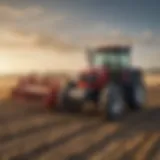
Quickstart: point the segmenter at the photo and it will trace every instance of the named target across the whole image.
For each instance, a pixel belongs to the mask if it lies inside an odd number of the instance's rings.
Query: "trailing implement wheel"
[[[46,97],[44,99],[44,105],[46,109],[46,110],[51,111],[59,111],[58,105],[59,93],[61,89],[60,85],[55,85],[57,86],[52,87],[50,91]]]

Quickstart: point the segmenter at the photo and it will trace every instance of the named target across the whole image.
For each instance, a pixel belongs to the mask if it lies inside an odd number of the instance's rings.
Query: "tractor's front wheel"
[[[78,101],[69,96],[69,93],[77,87],[75,86],[74,82],[69,82],[66,87],[65,87],[61,93],[59,100],[59,106],[61,109],[62,110],[66,112],[75,112],[73,113],[77,112],[81,112],[82,108],[82,103],[83,105],[82,101]]]

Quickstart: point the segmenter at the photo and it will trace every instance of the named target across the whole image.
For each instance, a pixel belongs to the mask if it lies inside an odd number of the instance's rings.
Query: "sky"
[[[133,65],[141,66],[145,68],[156,67],[160,67],[160,20],[160,0],[88,0],[20,0],[0,0],[0,62],[1,66],[0,70],[0,74],[7,73],[22,72],[26,72],[34,70],[44,71],[49,70],[63,70],[78,69],[86,66],[86,63],[84,51],[85,48],[103,44],[118,43],[131,43],[133,47],[132,51],[133,55]]]

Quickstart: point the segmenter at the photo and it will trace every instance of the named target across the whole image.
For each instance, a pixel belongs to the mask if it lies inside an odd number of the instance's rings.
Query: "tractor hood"
[[[106,69],[102,68],[91,68],[81,71],[78,78],[79,82],[82,82],[82,84],[87,84],[89,86],[93,88],[97,88],[101,87],[104,83],[105,82],[107,81],[108,77],[108,71]]]
[[[89,68],[85,70],[83,70],[79,73],[82,75],[100,75],[105,73],[108,72],[108,69],[102,67],[100,68]]]

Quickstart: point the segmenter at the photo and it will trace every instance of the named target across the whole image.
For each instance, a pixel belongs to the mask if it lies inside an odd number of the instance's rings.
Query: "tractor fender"
[[[142,82],[143,80],[143,75],[142,71],[138,68],[133,68],[129,70],[127,74],[128,74],[130,81],[131,85],[132,84],[139,82]]]

